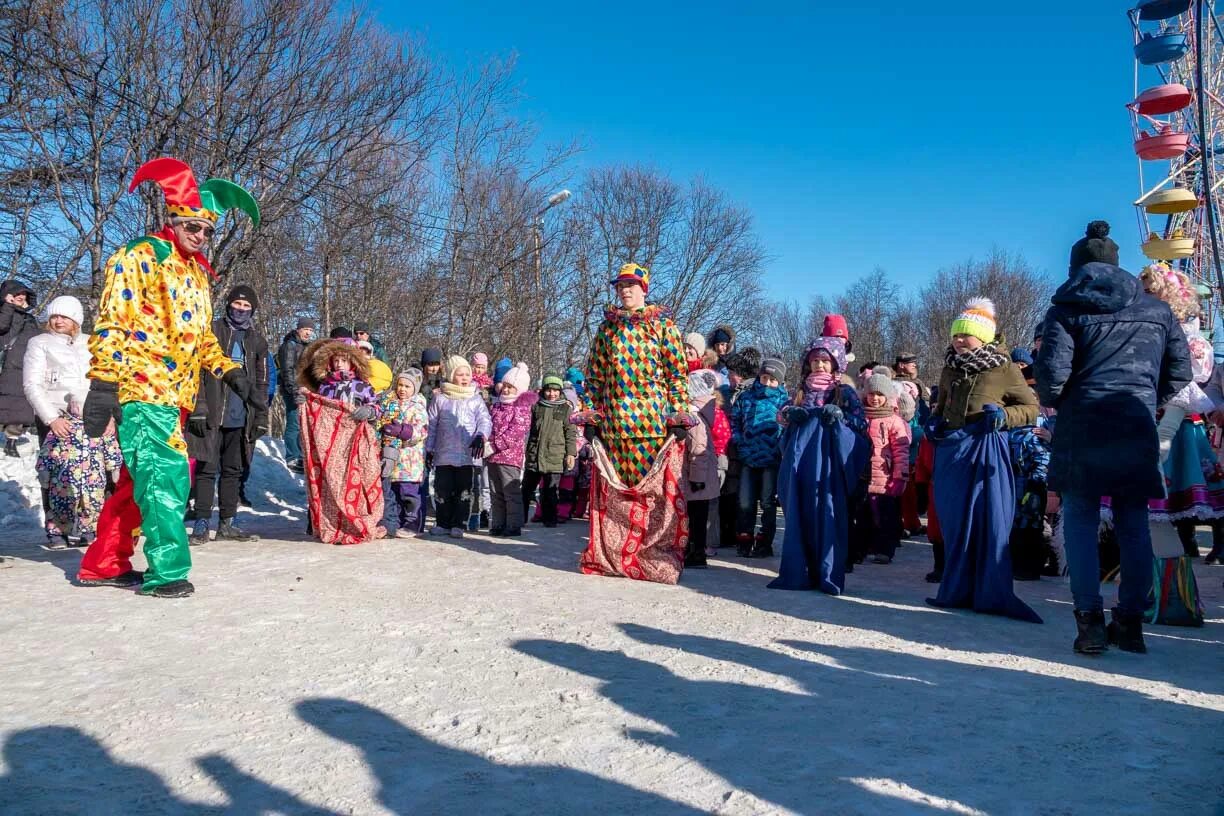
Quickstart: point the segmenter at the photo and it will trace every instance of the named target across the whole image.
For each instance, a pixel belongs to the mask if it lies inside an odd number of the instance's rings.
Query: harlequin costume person
[[[263,394],[253,389],[243,369],[226,355],[213,333],[209,279],[214,274],[203,252],[221,214],[231,209],[242,209],[258,225],[259,209],[252,195],[229,180],[211,179],[199,186],[187,164],[169,157],[152,160],[137,170],[128,192],[146,180],[158,183],[166,200],[169,221],[161,231],[131,241],[109,259],[92,342],[91,387],[82,413],[86,432],[91,437],[101,437],[112,420],[116,421],[125,467],[115,494],[109,499],[99,522],[99,535],[83,559],[78,578],[85,585],[141,586],[142,593],[162,597],[185,597],[195,590],[187,578],[191,563],[183,517],[191,487],[189,461],[181,427],[183,415],[194,406],[201,369],[219,378],[253,408],[264,408]],[[143,574],[131,569],[132,530],[142,527],[147,567]]]
[[[630,262],[610,282],[616,289],[622,305],[609,307],[592,343],[586,380],[586,409],[574,420],[595,428],[599,439],[592,443],[591,542],[580,563],[583,572],[671,583],[678,581],[687,539],[687,518],[681,482],[684,463],[683,437],[696,421],[689,411],[688,381],[681,335],[666,307],[644,302],[650,286],[650,271]]]

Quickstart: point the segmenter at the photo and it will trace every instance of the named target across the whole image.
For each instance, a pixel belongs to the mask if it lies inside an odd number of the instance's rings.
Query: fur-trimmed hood
[[[356,378],[368,382],[370,375],[370,366],[364,354],[355,346],[340,340],[325,340],[312,343],[303,351],[298,365],[297,380],[298,384],[312,391],[316,391],[329,374],[329,360],[338,355],[347,358]]]
[[[725,333],[729,338],[729,347],[728,354],[733,353],[736,347],[736,332],[730,325],[724,324],[720,324],[715,326],[708,336],[707,341],[709,347],[713,346],[715,342],[715,336],[719,333]]]

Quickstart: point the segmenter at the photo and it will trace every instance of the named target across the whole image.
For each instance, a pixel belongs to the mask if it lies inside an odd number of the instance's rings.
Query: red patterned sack
[[[677,584],[682,571],[688,532],[686,505],[681,489],[685,449],[682,443],[669,438],[656,457],[650,470],[637,486],[627,487],[620,481],[601,442],[596,441],[591,444],[593,466],[590,504],[590,544],[579,561],[583,573],[610,576],[619,576],[668,584]]]
[[[301,424],[302,440],[310,517],[314,533],[326,544],[357,544],[384,537],[387,531],[380,524],[384,509],[381,479],[381,451],[376,434],[370,423],[352,421],[347,405],[310,393],[301,409],[304,420]]]

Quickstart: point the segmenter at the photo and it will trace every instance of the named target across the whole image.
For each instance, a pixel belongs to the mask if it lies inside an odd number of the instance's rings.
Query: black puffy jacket
[[[31,425],[35,424],[35,414],[24,393],[23,382],[23,360],[29,340],[41,332],[33,312],[35,304],[35,293],[26,285],[14,280],[6,280],[0,286],[0,348],[6,349],[5,360],[0,375],[0,424]],[[15,294],[26,293],[29,306],[24,310],[6,302],[4,297]]]
[[[1164,496],[1164,480],[1159,464],[1155,411],[1192,380],[1192,370],[1186,338],[1167,304],[1143,292],[1138,279],[1117,266],[1091,262],[1074,271],[1053,297],[1043,325],[1042,345],[1034,364],[1041,404],[1058,409],[1048,477],[1051,489],[1093,496],[1156,498]]]

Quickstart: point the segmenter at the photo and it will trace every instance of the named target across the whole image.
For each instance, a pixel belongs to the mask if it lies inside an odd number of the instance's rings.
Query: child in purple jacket
[[[492,429],[489,442],[494,452],[485,460],[488,469],[492,500],[490,536],[518,537],[523,524],[522,480],[526,446],[531,425],[532,409],[538,399],[537,394],[528,390],[530,383],[528,368],[525,363],[519,363],[503,376],[490,410]]]

